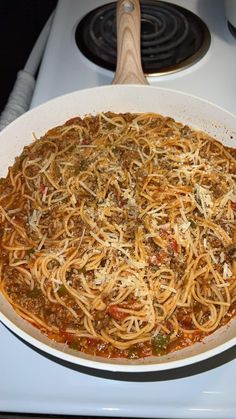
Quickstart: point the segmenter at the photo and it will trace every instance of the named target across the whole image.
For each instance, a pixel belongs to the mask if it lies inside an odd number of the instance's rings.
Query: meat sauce
[[[94,356],[98,356],[110,359],[112,358],[116,359],[118,358],[135,359],[144,358],[152,356],[161,356],[183,349],[203,340],[209,334],[195,330],[193,333],[188,333],[186,329],[186,332],[182,333],[173,340],[169,342],[168,335],[163,335],[161,334],[157,335],[157,340],[154,338],[146,342],[137,344],[132,346],[128,349],[122,350],[115,348],[110,344],[108,344],[98,339],[92,338],[77,338],[73,335],[62,331],[58,334],[54,333],[46,333],[50,340],[51,339],[59,343],[64,343],[71,349]],[[221,326],[226,325],[232,318],[236,316],[236,302],[235,302],[228,313],[223,320]],[[186,319],[182,326],[186,327]],[[187,324],[190,325],[190,319]]]

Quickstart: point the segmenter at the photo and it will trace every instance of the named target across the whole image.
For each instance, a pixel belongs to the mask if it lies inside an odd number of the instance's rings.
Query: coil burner
[[[172,73],[183,69],[195,63],[203,57],[209,48],[211,39],[209,31],[206,25],[198,16],[186,9],[170,3],[160,1],[146,0],[142,0],[140,4],[141,6],[141,53],[143,70],[146,75],[160,75],[168,73]],[[76,43],[81,52],[91,61],[100,66],[109,70],[115,71],[116,65],[116,55],[117,51],[116,44],[116,3],[110,3],[93,10],[83,17],[76,28],[75,37]]]

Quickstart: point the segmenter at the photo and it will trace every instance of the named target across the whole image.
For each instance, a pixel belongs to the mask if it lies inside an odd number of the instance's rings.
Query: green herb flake
[[[75,350],[79,351],[81,350],[81,346],[79,342],[77,340],[73,340],[68,343],[69,348]]]
[[[196,222],[192,219],[190,221],[190,226],[195,229],[197,226]]]
[[[153,354],[156,355],[162,355],[166,353],[167,349],[170,339],[169,335],[161,334],[163,333],[158,333],[152,340]]]
[[[41,289],[37,288],[35,288],[27,292],[27,296],[30,298],[36,298],[40,296],[41,294],[42,296],[42,292]]]
[[[62,284],[58,290],[57,293],[60,294],[58,295],[62,297],[66,295],[67,294],[67,290],[65,286]]]
[[[35,249],[33,248],[29,249],[28,248],[27,252],[26,252],[29,257],[30,257],[35,253]]]
[[[79,166],[80,171],[86,170],[88,167],[88,162],[84,159],[80,161]]]

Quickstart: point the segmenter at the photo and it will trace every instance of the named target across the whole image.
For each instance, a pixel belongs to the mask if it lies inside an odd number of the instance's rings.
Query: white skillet
[[[13,164],[15,157],[21,153],[24,146],[32,142],[32,132],[38,137],[54,126],[62,124],[68,119],[77,115],[95,114],[101,111],[126,112],[155,112],[173,117],[183,123],[205,131],[229,146],[236,147],[236,117],[228,112],[213,104],[193,96],[176,91],[148,86],[142,71],[140,56],[140,9],[138,0],[119,0],[117,21],[118,31],[118,58],[116,75],[114,81],[115,85],[88,89],[75,92],[52,100],[26,113],[11,124],[0,133],[0,177],[5,176],[9,166]],[[35,328],[18,316],[4,298],[0,294],[0,320],[13,332],[27,342],[46,353],[78,365],[109,371],[132,372],[145,372],[167,370],[192,364],[218,354],[236,344],[236,319],[232,320],[227,326],[221,328],[202,342],[185,349],[157,358],[148,358],[136,361],[124,360],[109,360],[84,355],[65,347],[48,339]]]

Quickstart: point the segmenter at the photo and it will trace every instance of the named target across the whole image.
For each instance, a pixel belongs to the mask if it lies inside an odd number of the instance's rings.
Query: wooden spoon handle
[[[140,38],[141,17],[139,0],[118,0],[117,3],[117,64],[115,76],[111,84],[149,84],[143,73],[141,61]]]

